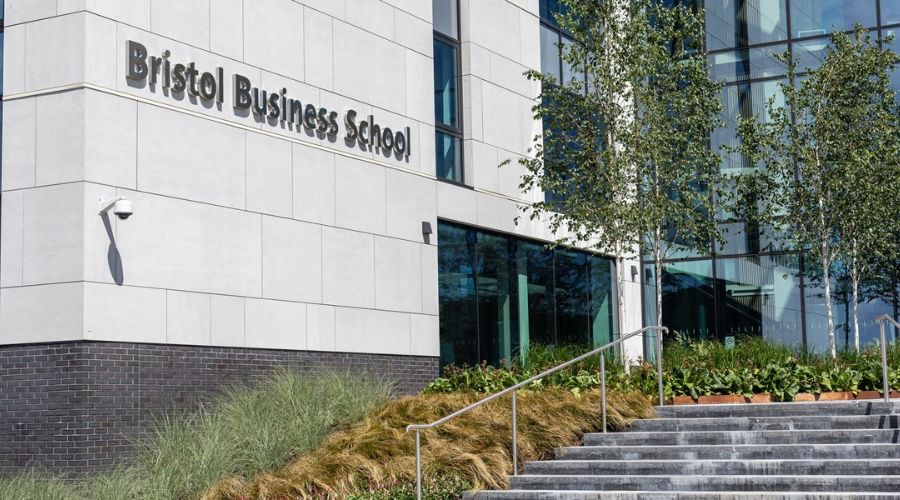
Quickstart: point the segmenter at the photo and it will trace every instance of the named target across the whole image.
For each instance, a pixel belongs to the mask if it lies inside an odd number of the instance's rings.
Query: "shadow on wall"
[[[111,222],[108,215],[104,213],[101,217],[102,217],[105,229],[110,242],[108,247],[107,258],[109,270],[112,278],[117,285],[122,285],[124,281],[124,272],[123,270],[121,256],[117,247],[114,235],[111,226]]]

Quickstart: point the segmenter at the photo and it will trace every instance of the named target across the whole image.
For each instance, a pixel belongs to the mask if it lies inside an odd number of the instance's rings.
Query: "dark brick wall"
[[[131,453],[133,439],[145,431],[156,414],[195,407],[226,386],[253,380],[281,365],[309,372],[332,369],[378,374],[397,381],[395,392],[399,395],[416,392],[438,375],[438,358],[430,357],[344,353],[95,342],[73,342],[0,347],[0,474],[32,466],[80,473],[103,469]]]

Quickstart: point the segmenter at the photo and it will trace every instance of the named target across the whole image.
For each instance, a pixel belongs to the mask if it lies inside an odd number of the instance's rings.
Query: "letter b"
[[[146,60],[148,54],[145,46],[139,43],[129,40],[126,45],[127,78],[133,80],[140,80],[145,79],[148,75],[148,66]]]
[[[239,74],[233,74],[234,97],[233,106],[238,109],[250,109],[252,102],[250,91],[251,89],[251,83],[249,79]]]

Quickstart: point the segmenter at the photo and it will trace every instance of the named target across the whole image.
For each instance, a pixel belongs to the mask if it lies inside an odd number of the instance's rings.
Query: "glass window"
[[[900,3],[896,0],[881,0],[880,5],[881,13],[880,11],[881,25],[887,25],[900,24]]]
[[[556,25],[556,21],[555,17],[560,8],[558,0],[540,0],[539,5],[539,13],[541,20]]]
[[[760,48],[744,49],[735,51],[715,54],[710,56],[712,79],[717,80],[722,80],[729,82],[741,80],[766,78],[780,76],[786,74],[786,66],[773,56],[787,51],[787,45],[777,45]]]
[[[457,57],[458,53],[456,48],[441,41],[434,39],[434,86],[435,118],[436,122],[453,128],[458,128],[457,105]]]
[[[738,153],[732,153],[724,151],[724,147],[736,147],[740,145],[737,129],[740,119],[754,117],[758,119],[768,120],[768,114],[766,108],[768,99],[774,96],[776,106],[784,105],[784,100],[779,84],[786,83],[786,79],[769,81],[739,84],[725,87],[722,93],[722,105],[724,126],[714,131],[711,137],[711,145],[714,151],[719,151],[723,161],[721,168],[725,173],[734,174],[755,170],[755,165],[750,165],[747,159]]]
[[[663,315],[663,323],[673,331],[688,337],[705,339],[714,337],[714,292],[712,272],[712,263],[709,259],[669,263],[665,264],[662,279],[663,297],[662,301]],[[656,297],[655,292],[655,280],[652,264],[645,267],[645,300],[655,310]],[[656,324],[655,317],[647,324]]]
[[[709,51],[785,40],[787,36],[786,0],[719,0],[715,1],[707,1],[705,6],[707,33],[707,44]]]
[[[804,37],[822,35],[835,31],[851,30],[857,22],[864,27],[871,27],[876,25],[876,0],[791,0],[791,16],[793,37]]]
[[[461,142],[459,138],[450,135],[436,130],[436,177],[446,180],[457,182],[463,182],[461,163]]]
[[[559,32],[552,29],[544,25],[540,25],[540,32],[541,68],[542,72],[549,74],[555,77],[557,81],[561,81],[561,71],[559,42],[560,38]]]
[[[458,39],[458,5],[457,0],[432,0],[433,14],[433,24],[434,30],[447,36],[454,39]]]
[[[802,345],[802,313],[799,282],[799,259],[795,254],[774,256],[756,256],[726,259],[717,259],[716,264],[716,282],[718,305],[718,327],[719,337],[760,336],[768,340],[790,345]]]
[[[827,48],[831,45],[830,39],[816,39],[799,42],[793,44],[793,56],[797,64],[797,68],[798,72],[806,72],[816,69],[824,63]]]
[[[613,263],[610,259],[573,249],[549,248],[543,244],[449,223],[438,222],[438,252],[441,364],[474,364],[483,361],[496,365],[527,349],[533,343],[555,345],[568,343],[600,345],[612,339],[614,316]]]

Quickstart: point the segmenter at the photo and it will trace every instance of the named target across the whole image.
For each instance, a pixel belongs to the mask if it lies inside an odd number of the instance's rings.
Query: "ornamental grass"
[[[407,424],[432,422],[482,398],[483,394],[469,392],[412,396],[392,401],[360,423],[330,436],[321,447],[310,453],[299,456],[279,469],[260,474],[248,480],[236,477],[218,482],[203,495],[203,500],[306,498],[383,498],[391,495],[385,492],[398,488],[408,491],[415,480],[415,459],[414,434],[404,431]],[[422,464],[426,485],[431,484],[439,477],[466,484],[476,489],[506,488],[511,470],[511,397],[503,397],[449,421],[438,428],[421,432]],[[599,430],[600,394],[596,389],[576,393],[560,387],[547,387],[539,390],[522,391],[517,395],[518,418],[518,450],[520,462],[549,458],[556,447],[578,445],[584,433]],[[625,429],[634,419],[651,417],[653,411],[649,397],[638,392],[609,392],[608,397],[608,422],[611,429]]]

